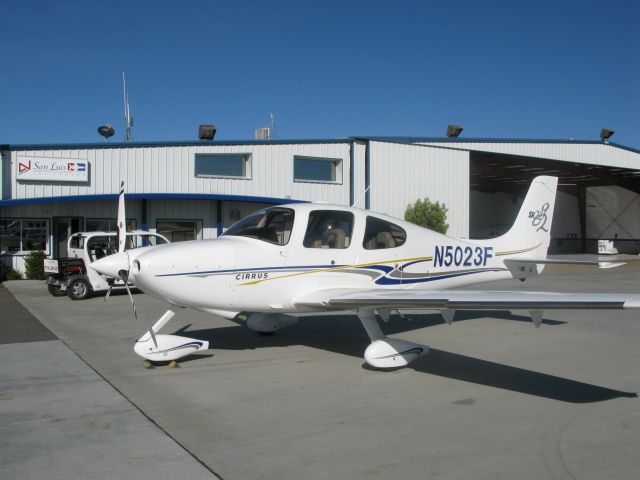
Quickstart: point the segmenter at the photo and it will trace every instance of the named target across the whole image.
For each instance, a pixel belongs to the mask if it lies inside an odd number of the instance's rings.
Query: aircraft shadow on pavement
[[[427,356],[418,359],[408,367],[415,371],[516,392],[572,403],[592,403],[623,397],[638,397],[636,393],[620,391],[586,383],[432,348]],[[301,317],[297,324],[289,326],[270,336],[261,336],[243,326],[233,326],[201,330],[190,330],[190,324],[173,333],[209,341],[214,350],[243,350],[301,345],[355,357],[361,359],[369,341],[358,318],[352,315],[338,316],[317,316]],[[439,314],[406,315],[413,320],[403,320],[394,316],[389,323],[380,322],[384,333],[390,335],[440,324],[444,322]],[[504,312],[457,312],[456,321],[489,316],[518,321],[531,321],[528,317],[515,316]],[[545,319],[543,323],[558,325],[566,322]],[[206,356],[194,355],[187,359],[192,361]],[[372,369],[364,363],[363,368]]]

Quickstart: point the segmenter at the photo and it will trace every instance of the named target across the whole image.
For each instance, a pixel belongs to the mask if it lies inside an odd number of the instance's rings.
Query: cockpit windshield
[[[223,236],[243,236],[265,241],[277,245],[286,245],[289,241],[294,221],[295,212],[291,209],[279,207],[272,207],[254,213],[237,222],[224,232]]]

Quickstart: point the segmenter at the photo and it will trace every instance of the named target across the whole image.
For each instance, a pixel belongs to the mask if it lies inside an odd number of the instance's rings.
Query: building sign
[[[88,169],[89,163],[87,159],[46,158],[21,156],[16,158],[16,176],[17,180],[70,182],[88,182]]]

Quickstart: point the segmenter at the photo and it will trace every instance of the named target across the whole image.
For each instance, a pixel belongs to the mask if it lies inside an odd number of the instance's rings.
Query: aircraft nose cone
[[[102,258],[91,264],[91,268],[97,271],[99,274],[115,278],[119,278],[119,271],[123,270],[128,271],[129,269],[129,258],[127,252],[121,252]]]

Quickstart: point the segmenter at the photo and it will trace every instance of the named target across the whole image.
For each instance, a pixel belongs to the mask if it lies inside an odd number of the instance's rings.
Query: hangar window
[[[233,225],[224,232],[223,236],[243,236],[265,241],[277,245],[286,245],[289,241],[293,225],[295,213],[292,209],[277,207],[262,210],[248,216]]]
[[[294,156],[294,181],[299,182],[309,182],[332,183],[342,184],[342,159],[326,158],[299,156]]]
[[[399,247],[405,243],[406,239],[406,231],[399,226],[389,222],[372,216],[368,216],[366,222],[365,234],[363,244],[364,248],[368,250],[382,249]]]
[[[109,232],[113,232],[117,231],[117,219],[94,219],[90,218],[86,220],[86,232],[100,231]],[[126,220],[127,226],[127,231],[131,231],[136,229],[136,219],[130,218]]]
[[[307,248],[324,248],[341,249],[348,248],[350,244],[354,220],[353,214],[349,212],[332,210],[319,210],[310,212],[309,219],[303,245]]]
[[[48,236],[49,222],[45,219],[0,219],[0,252],[41,251],[48,251]]]
[[[195,177],[212,177],[235,178],[247,179],[250,178],[250,154],[195,154]]]
[[[202,222],[198,220],[167,220],[163,219],[156,222],[156,231],[167,238],[171,243],[183,241],[189,241],[201,238],[200,234],[202,227]]]

